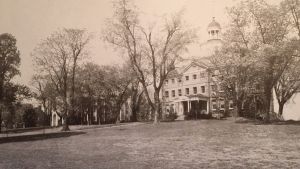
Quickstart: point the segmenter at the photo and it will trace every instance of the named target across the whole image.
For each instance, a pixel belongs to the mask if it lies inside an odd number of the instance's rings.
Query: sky
[[[10,33],[16,37],[17,41],[17,46],[21,54],[21,76],[15,78],[15,81],[30,86],[30,81],[33,74],[33,66],[31,53],[40,41],[59,29],[66,28],[74,28],[85,29],[89,32],[93,33],[94,37],[89,46],[90,54],[90,60],[95,63],[102,65],[109,64],[118,64],[122,63],[123,58],[110,46],[102,42],[100,38],[101,31],[105,26],[105,20],[112,17],[113,11],[111,0],[0,0],[0,33]],[[227,19],[226,20],[225,8],[234,4],[236,0],[134,0],[136,5],[142,13],[142,20],[147,21],[151,18],[161,19],[163,16],[171,14],[181,10],[185,11],[183,19],[187,22],[187,24],[198,29],[199,42],[207,40],[206,30],[207,26],[211,21],[213,16],[222,25],[226,25]],[[187,55],[197,53],[198,44],[195,44]]]

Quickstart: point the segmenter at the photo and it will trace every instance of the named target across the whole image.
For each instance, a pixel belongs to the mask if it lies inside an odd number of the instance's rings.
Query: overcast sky
[[[39,41],[45,38],[53,32],[61,28],[75,28],[86,29],[90,32],[94,33],[95,37],[91,43],[91,60],[96,63],[101,64],[107,64],[120,63],[122,58],[108,46],[102,43],[100,39],[100,33],[104,26],[105,19],[111,17],[113,12],[112,7],[111,0],[0,0],[0,33],[11,33],[17,38],[17,46],[21,53],[21,77],[16,78],[18,82],[29,85],[30,80],[33,73],[32,59],[30,54]],[[233,0],[135,0],[135,4],[143,13],[143,19],[147,21],[147,16],[156,17],[160,17],[184,9],[185,13],[184,18],[189,25],[199,28],[199,33],[200,41],[206,41],[206,28],[213,16],[223,27],[227,22],[225,10],[226,6],[231,6],[237,1]],[[195,53],[195,47],[191,51],[191,55]]]

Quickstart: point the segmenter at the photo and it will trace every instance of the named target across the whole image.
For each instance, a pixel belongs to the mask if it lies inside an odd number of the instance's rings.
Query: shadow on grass
[[[44,140],[56,138],[60,138],[73,136],[78,135],[84,134],[87,132],[60,132],[56,133],[48,133],[44,134],[26,135],[18,136],[4,137],[0,138],[0,144],[14,142],[20,142],[33,141]]]
[[[244,119],[242,120],[236,120],[235,123],[244,124],[262,125],[300,125],[300,121],[289,120],[285,121],[277,121],[279,120],[275,121],[267,122],[260,120],[248,119]]]

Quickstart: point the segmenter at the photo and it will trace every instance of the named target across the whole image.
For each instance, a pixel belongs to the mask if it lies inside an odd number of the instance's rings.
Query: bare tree
[[[43,112],[46,118],[47,117],[48,118],[47,121],[50,121],[51,117],[53,111],[56,111],[56,96],[58,96],[58,94],[55,89],[54,85],[53,85],[49,76],[48,75],[44,76],[38,75],[34,75],[32,78],[31,82],[33,87],[33,94],[35,98],[36,99],[41,102]],[[58,112],[57,113],[59,117],[62,117],[62,114]]]
[[[35,49],[32,55],[33,55],[38,74],[42,75],[46,75],[50,78],[52,83],[55,87],[56,91],[59,95],[58,100],[62,104],[61,110],[64,122],[63,131],[69,130],[68,123],[68,117],[73,105],[72,104],[74,96],[74,86],[77,62],[79,58],[85,56],[86,46],[89,40],[89,36],[85,34],[87,34],[84,30],[68,29],[63,29],[62,31],[58,31],[53,33],[46,39],[41,42]]]
[[[149,103],[153,110],[154,116],[154,123],[157,123],[160,110],[160,94],[162,86],[170,71],[174,70],[174,62],[178,59],[179,55],[186,51],[186,47],[193,42],[194,38],[196,37],[193,30],[185,28],[185,25],[182,21],[181,13],[178,14],[170,18],[165,20],[164,24],[160,27],[156,28],[153,26],[148,26],[149,30],[143,27],[139,20],[139,13],[133,5],[127,0],[120,0],[115,3],[115,14],[111,21],[107,23],[107,27],[103,33],[104,39],[105,41],[126,52],[132,67],[144,89],[145,94]],[[152,100],[150,91],[148,86],[150,80],[154,91],[154,97]]]

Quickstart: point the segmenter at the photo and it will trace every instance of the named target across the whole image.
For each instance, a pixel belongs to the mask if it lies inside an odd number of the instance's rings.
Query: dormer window
[[[168,83],[168,80],[165,80],[165,85],[169,84]]]
[[[196,78],[197,80],[197,75],[195,73],[193,76],[194,81]]]

